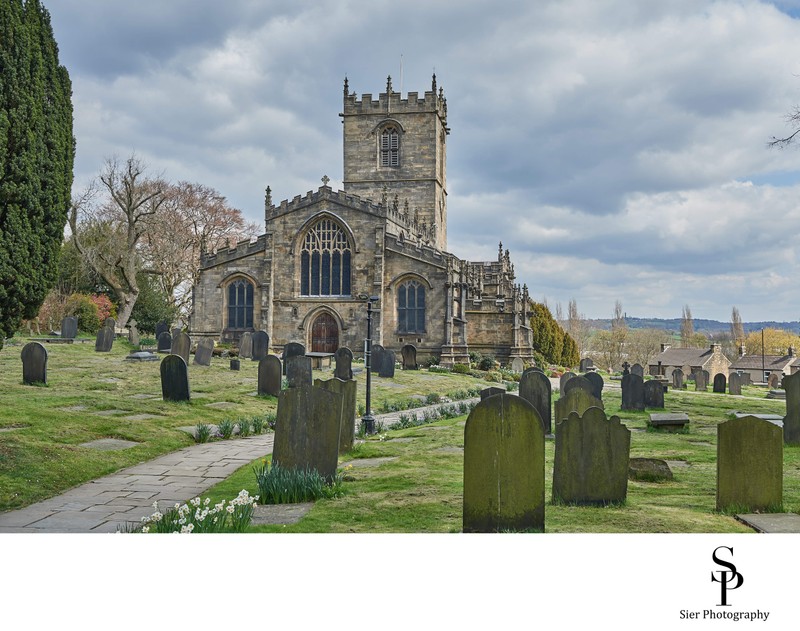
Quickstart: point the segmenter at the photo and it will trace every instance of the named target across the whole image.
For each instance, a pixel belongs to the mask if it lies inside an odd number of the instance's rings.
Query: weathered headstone
[[[252,361],[260,361],[268,355],[270,339],[268,334],[264,331],[257,331],[252,334],[252,355],[251,357]]]
[[[242,334],[239,343],[239,357],[242,359],[246,359],[252,357],[253,348],[253,344],[252,333],[248,331]]]
[[[693,372],[695,380],[695,391],[707,391],[708,383],[708,372],[703,370]]]
[[[514,373],[521,374],[524,370],[524,361],[519,357],[515,357],[511,362],[511,369]]]
[[[179,355],[168,354],[162,361],[160,365],[160,372],[162,388],[162,397],[164,401],[181,402],[190,400],[190,394],[187,364]]]
[[[768,421],[751,416],[747,416],[718,424],[717,443],[717,510],[733,509],[739,512],[766,512],[777,509],[782,505],[783,483],[783,433],[780,427]]]
[[[673,474],[668,464],[665,460],[654,458],[630,458],[628,475],[629,479],[638,481],[649,482],[655,482],[668,481],[673,479]]]
[[[179,329],[177,330],[177,334],[172,337],[170,353],[181,356],[188,364],[191,350],[191,340],[188,334]]]
[[[171,349],[172,339],[171,334],[167,331],[163,331],[158,335],[157,340],[157,352],[164,352],[168,353]]]
[[[334,355],[335,366],[334,373],[334,377],[343,380],[352,380],[353,378],[352,364],[353,358],[353,352],[347,347],[339,347]]]
[[[231,359],[230,362],[230,370],[237,371],[239,371],[241,367],[241,360],[239,359]]]
[[[480,397],[482,401],[489,397],[499,394],[505,394],[507,391],[503,388],[496,387],[492,386],[493,387],[486,388],[480,391]]]
[[[314,381],[314,385],[336,393],[342,397],[341,419],[339,441],[339,454],[346,453],[352,450],[355,439],[356,399],[357,385],[355,380],[344,380],[335,378],[325,381],[318,379]]]
[[[384,378],[393,378],[395,375],[395,366],[396,360],[395,353],[390,350],[384,350],[382,354],[381,364],[379,368],[378,376]]]
[[[734,372],[730,374],[728,381],[728,390],[729,394],[734,395],[741,395],[742,381],[741,374]]]
[[[644,370],[643,366],[638,363],[634,363],[630,368],[630,372],[643,378],[644,376]]]
[[[195,350],[193,364],[204,366],[210,366],[212,355],[213,357],[213,351],[215,344],[213,338],[204,338],[199,341]]]
[[[103,326],[98,331],[96,339],[95,350],[97,352],[110,352],[112,348],[115,335],[114,329]]]
[[[155,336],[158,341],[161,334],[165,332],[169,333],[169,326],[166,321],[162,320],[156,324],[155,331]]]
[[[281,391],[278,398],[278,403],[273,452],[273,464],[285,469],[315,470],[329,480],[333,479],[337,469],[342,408],[341,395],[310,384],[293,387]],[[295,360],[302,358],[295,356]]]
[[[737,374],[739,374],[742,380],[742,385],[748,385],[746,386],[752,385],[751,373],[747,372],[740,372]]]
[[[602,400],[595,398],[590,391],[582,388],[574,388],[568,392],[565,396],[562,396],[554,402],[555,422],[556,426],[573,412],[583,415],[585,411],[592,407],[605,408]]]
[[[545,520],[544,475],[544,436],[541,419],[533,406],[518,396],[504,394],[483,399],[471,412],[466,423],[464,437],[463,532],[495,532],[507,530],[544,530]]]
[[[602,394],[604,385],[604,381],[602,377],[599,373],[595,372],[587,372],[582,376],[591,383],[593,388],[592,393],[597,399],[602,399]]]
[[[45,347],[39,342],[29,342],[23,348],[21,352],[21,358],[23,366],[23,383],[27,385],[47,383],[47,365],[48,353]]]
[[[783,437],[786,444],[793,445],[800,445],[800,372],[793,374],[784,376],[782,382],[785,391],[786,403],[786,415],[784,418]]]
[[[418,370],[419,366],[417,362],[417,348],[412,344],[406,344],[401,348],[402,364],[402,370]]]
[[[622,395],[621,409],[626,410],[644,410],[644,385],[642,377],[636,374],[630,373],[622,377],[621,385]]]
[[[777,389],[780,387],[781,377],[778,372],[774,372],[769,375],[768,384],[769,388],[773,389]]]
[[[281,390],[282,380],[282,365],[280,359],[275,355],[269,355],[261,360],[258,365],[258,394],[263,395],[278,396]]]
[[[672,373],[673,389],[683,389],[684,385],[684,374],[681,368],[676,368]]]
[[[529,370],[523,373],[520,379],[519,386],[519,396],[531,403],[538,413],[543,423],[543,429],[546,435],[552,433],[552,411],[551,407],[552,395],[552,388],[550,380],[541,371]]]
[[[591,381],[589,381],[585,376],[576,376],[566,381],[563,388],[560,392],[562,397],[568,394],[574,389],[579,388],[594,396],[595,388]]]
[[[373,373],[379,373],[383,363],[385,350],[383,346],[378,344],[372,344],[371,348],[370,363],[370,371]]]
[[[311,358],[304,355],[291,355],[284,361],[288,385],[289,388],[295,388],[308,385],[312,385],[312,367]]]
[[[664,387],[660,381],[656,380],[650,380],[643,383],[643,396],[645,408],[664,408]]]
[[[302,356],[306,354],[306,349],[304,345],[300,343],[296,342],[288,342],[284,347],[282,357],[284,363],[291,357],[298,356]]]
[[[713,383],[713,393],[725,393],[727,384],[726,376],[722,373],[718,373],[714,376]]]
[[[140,333],[138,329],[136,320],[132,319],[128,321],[129,332],[128,336],[130,344],[135,347],[139,346],[141,342],[141,338]]]
[[[73,339],[77,336],[78,330],[78,321],[77,317],[71,316],[67,316],[62,320],[61,327],[61,339]]]
[[[115,332],[116,326],[116,322],[115,318],[111,317],[107,317],[102,326],[108,328]]]
[[[563,393],[564,392],[565,384],[571,379],[577,376],[574,372],[567,371],[560,376],[559,383],[559,391]]]
[[[585,373],[593,369],[594,367],[593,360],[587,357],[580,360],[579,368],[580,372]]]
[[[608,419],[603,409],[591,407],[581,415],[574,411],[564,420],[556,425],[555,449],[553,475],[553,501],[589,505],[622,502],[626,499],[630,449],[630,431],[616,415]]]

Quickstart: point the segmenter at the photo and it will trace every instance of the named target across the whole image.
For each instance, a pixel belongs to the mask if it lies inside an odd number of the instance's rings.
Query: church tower
[[[392,89],[391,77],[387,78],[386,91],[373,100],[372,94],[364,93],[359,100],[355,93],[349,93],[347,78],[344,83],[343,128],[344,173],[343,177],[344,191],[375,202],[408,210],[409,218],[424,224],[435,231],[434,247],[441,251],[447,250],[446,136],[450,133],[447,124],[447,107],[442,88],[437,89],[435,74],[430,91],[426,91],[421,98],[417,92],[409,92],[406,99]]]

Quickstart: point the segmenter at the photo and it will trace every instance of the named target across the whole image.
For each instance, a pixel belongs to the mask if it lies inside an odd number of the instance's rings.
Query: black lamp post
[[[371,326],[372,314],[374,313],[373,304],[379,300],[378,296],[367,296],[363,294],[359,296],[367,301],[367,336],[365,342],[365,359],[366,381],[366,407],[365,414],[362,418],[362,425],[365,434],[370,435],[375,434],[375,420],[371,411],[371,347],[372,343],[371,334]]]

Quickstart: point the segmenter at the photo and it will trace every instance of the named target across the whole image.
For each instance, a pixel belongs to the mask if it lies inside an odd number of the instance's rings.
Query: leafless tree
[[[694,330],[692,314],[688,304],[683,307],[682,313],[680,337],[681,335],[681,343],[682,347],[692,347],[694,344]]]

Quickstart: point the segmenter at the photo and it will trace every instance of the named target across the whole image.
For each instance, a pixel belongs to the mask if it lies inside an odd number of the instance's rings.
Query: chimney
[[[795,349],[793,346],[789,346],[788,351],[788,356],[790,357],[794,357],[795,355]]]
[[[660,348],[661,346],[661,350],[662,354],[664,352],[672,346],[669,344],[661,343]]]
[[[746,349],[744,344],[740,344],[738,351],[738,353],[740,358],[745,356],[746,352]]]
[[[713,354],[717,354],[721,353],[721,345],[718,343],[712,343],[710,346],[710,350],[711,350]]]

